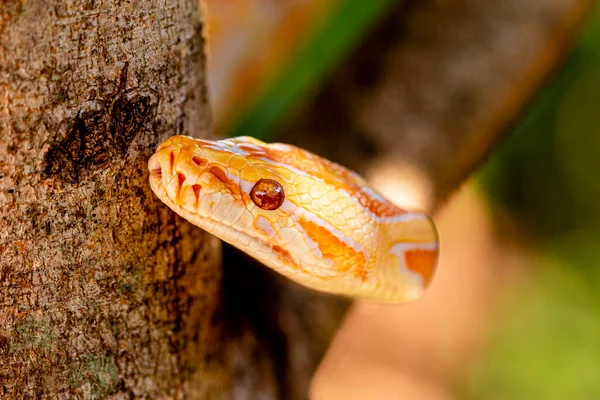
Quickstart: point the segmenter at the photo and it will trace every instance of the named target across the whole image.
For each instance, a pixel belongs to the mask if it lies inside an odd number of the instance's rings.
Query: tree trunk
[[[202,26],[198,1],[171,1],[167,7],[158,2],[71,1],[5,1],[0,4],[0,398],[213,398],[226,379],[217,356],[222,327],[219,322],[220,253],[218,240],[180,220],[154,197],[147,182],[147,159],[159,142],[174,134],[190,133],[200,136],[207,132],[209,120],[206,94]]]
[[[146,160],[160,141],[173,134],[207,135],[209,122],[206,94],[202,26],[198,1],[155,2],[65,1],[9,1],[0,4],[0,398],[218,398],[305,398],[310,378],[345,310],[346,300],[308,290],[229,255],[225,266],[222,298],[219,241],[175,216],[152,195],[147,181]],[[286,133],[294,140],[309,132],[316,136],[303,143],[325,143],[316,151],[325,155],[351,147],[346,156],[333,157],[363,172],[376,155],[400,154],[422,166],[432,184],[432,206],[444,198],[489,151],[498,133],[563,55],[552,51],[543,64],[529,51],[537,43],[568,42],[588,0],[555,0],[551,2],[511,2],[512,7],[493,8],[503,2],[454,1],[454,15],[435,2],[406,2],[396,8],[380,31],[373,33],[355,56]],[[502,94],[466,69],[451,85],[453,61],[457,54],[482,54],[471,65],[514,66],[491,71],[496,86],[501,81]],[[430,109],[426,100],[411,101],[432,93],[430,88],[446,89]],[[417,79],[411,74],[416,48],[421,65],[446,67],[421,69]],[[469,53],[463,51],[472,41],[485,43]],[[503,43],[514,50],[510,57],[498,50]],[[470,98],[485,89],[486,97],[475,103]],[[506,37],[529,39],[518,43],[501,40]],[[428,27],[444,26],[455,35]],[[524,7],[536,3],[546,12]],[[477,109],[476,118],[461,120]]]

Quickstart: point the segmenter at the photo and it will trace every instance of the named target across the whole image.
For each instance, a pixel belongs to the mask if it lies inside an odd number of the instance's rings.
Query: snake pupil
[[[267,210],[274,210],[279,208],[282,204],[285,198],[285,196],[282,185],[276,181],[269,179],[261,179],[255,184],[250,193],[250,197],[255,204],[262,209]]]

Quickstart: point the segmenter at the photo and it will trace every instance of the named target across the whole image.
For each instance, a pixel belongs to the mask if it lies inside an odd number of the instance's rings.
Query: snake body
[[[281,143],[267,144],[248,136],[214,141],[175,135],[162,143],[149,161],[150,183],[155,194],[173,210],[187,220],[240,249],[276,271],[301,284],[320,291],[386,302],[403,302],[419,297],[432,279],[438,258],[438,240],[435,226],[426,214],[405,211],[397,207],[368,186],[365,180],[352,171],[300,148]]]

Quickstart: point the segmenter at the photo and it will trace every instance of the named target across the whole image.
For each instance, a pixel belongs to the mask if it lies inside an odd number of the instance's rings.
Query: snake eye
[[[284,200],[285,196],[282,185],[276,181],[269,179],[261,179],[255,184],[250,193],[250,197],[255,204],[262,209],[267,210],[274,210],[279,208]]]

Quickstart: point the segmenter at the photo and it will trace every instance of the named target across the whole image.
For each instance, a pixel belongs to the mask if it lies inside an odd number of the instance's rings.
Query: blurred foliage
[[[470,398],[487,399],[600,399],[600,382],[597,375],[600,370],[600,321],[598,295],[593,284],[575,271],[570,264],[562,264],[549,258],[537,260],[531,267],[538,268],[534,284],[526,287],[517,288],[519,294],[514,298],[510,308],[500,322],[499,327],[495,332],[493,344],[488,352],[483,354],[479,368],[473,370]]]
[[[228,132],[226,136],[235,136],[246,135],[264,139],[274,125],[284,119],[294,110],[299,109],[299,103],[305,100],[310,91],[315,89],[322,80],[364,36],[365,32],[373,25],[381,20],[382,15],[395,3],[391,0],[383,0],[371,2],[360,2],[345,0],[332,12],[328,15],[315,32],[306,42],[293,59],[287,61],[288,65],[283,74],[275,79],[275,83],[269,86],[266,92],[260,95]]]
[[[600,259],[600,128],[600,8],[596,7],[569,58],[559,73],[537,97],[529,109],[517,122],[513,133],[500,147],[479,174],[479,180],[491,200],[509,209],[523,225],[533,229],[538,239],[535,251],[539,256],[533,257],[528,271],[530,279],[512,290],[512,303],[498,320],[493,339],[488,352],[483,354],[477,368],[473,372],[465,397],[483,399],[600,399],[600,270],[598,266]]]

